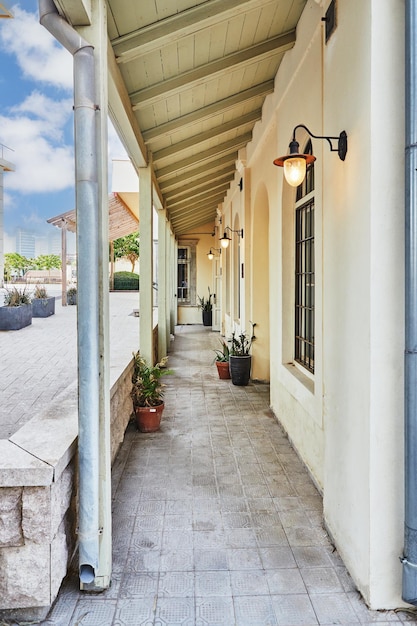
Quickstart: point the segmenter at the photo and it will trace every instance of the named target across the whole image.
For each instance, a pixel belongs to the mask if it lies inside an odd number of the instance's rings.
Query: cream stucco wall
[[[254,231],[269,231],[269,334],[271,405],[323,493],[326,524],[357,585],[372,609],[401,606],[401,564],[403,513],[403,230],[403,160],[404,138],[403,67],[404,0],[338,0],[337,28],[328,42],[324,44],[322,16],[329,3],[309,1],[298,26],[296,46],[287,53],[277,75],[275,92],[265,102],[262,121],[257,124],[245,156],[246,203],[238,199],[237,176],[222,208],[224,224],[238,224],[245,229],[242,254],[252,273],[244,279],[243,306],[239,322],[245,326],[254,313],[260,242]],[[313,140],[315,163],[316,334],[315,372],[313,378],[293,363],[293,236],[294,192],[283,181],[283,172],[272,165],[273,158],[286,153],[294,126],[302,123],[317,135],[337,135],[346,129],[349,145],[345,163],[330,151],[326,141]],[[234,282],[232,263],[225,258],[224,305],[226,327],[236,322],[234,300],[229,300]],[[301,132],[297,135],[301,148],[307,136]]]
[[[403,69],[404,3],[390,0],[368,2],[339,2],[340,33],[329,45],[325,55],[324,116],[336,128],[345,125],[349,131],[349,166],[332,174],[335,185],[324,186],[325,226],[324,273],[325,295],[324,319],[325,337],[324,387],[326,449],[324,501],[326,520],[347,565],[354,572],[357,584],[373,607],[399,606],[401,567],[398,557],[402,552],[403,532],[403,301],[403,254],[404,88]],[[349,48],[350,32],[355,32],[355,46]],[[345,95],[342,99],[332,98],[333,92]],[[339,184],[345,191],[341,196],[336,191]],[[389,166],[386,158],[389,145]]]

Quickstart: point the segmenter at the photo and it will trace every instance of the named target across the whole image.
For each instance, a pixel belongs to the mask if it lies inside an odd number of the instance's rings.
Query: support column
[[[175,327],[178,321],[178,297],[177,293],[178,277],[178,244],[173,234],[171,236],[171,253],[173,261],[172,264],[172,271],[173,299],[171,309],[171,333],[175,334],[174,333]]]
[[[139,168],[139,212],[140,234],[140,290],[139,295],[140,323],[139,342],[141,356],[149,363],[153,363],[153,248],[153,209],[152,186],[152,176],[151,165],[144,168]]]
[[[158,360],[160,361],[167,353],[166,328],[167,324],[166,317],[166,304],[168,299],[169,289],[169,279],[167,271],[167,260],[168,252],[166,230],[167,232],[166,221],[166,211],[161,209],[158,213]]]
[[[168,352],[170,347],[170,314],[173,290],[172,279],[172,263],[173,265],[172,253],[171,232],[169,223],[166,219],[165,226],[166,256],[165,255],[166,278],[167,282],[166,289],[166,298],[164,315],[166,321],[165,326],[166,346]]]
[[[63,220],[61,231],[61,256],[62,260],[61,273],[61,306],[67,306],[67,229],[66,222],[67,221]]]

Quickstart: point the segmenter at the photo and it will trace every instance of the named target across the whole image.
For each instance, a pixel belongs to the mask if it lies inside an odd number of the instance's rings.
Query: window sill
[[[309,377],[308,375],[303,373],[295,364],[291,363],[283,364],[287,371],[303,385],[310,393],[314,395],[315,387],[314,380]]]

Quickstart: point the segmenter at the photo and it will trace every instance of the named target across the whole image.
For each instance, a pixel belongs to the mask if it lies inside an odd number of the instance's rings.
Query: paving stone
[[[258,626],[277,626],[278,624],[275,616],[272,602],[270,597],[266,596],[259,596],[255,594],[246,596],[234,598],[234,602],[237,626],[250,626],[255,624]]]
[[[229,626],[234,623],[234,611],[232,598],[222,596],[220,597],[196,598],[196,626]]]
[[[322,526],[322,503],[320,495],[269,409],[268,386],[251,384],[246,388],[233,388],[232,384],[220,385],[210,364],[210,351],[216,335],[199,327],[179,327],[170,356],[170,365],[176,372],[166,379],[166,413],[161,430],[153,434],[141,434],[130,424],[113,469],[113,585],[100,596],[88,597],[79,591],[76,577],[65,582],[56,603],[45,624],[56,626],[94,625],[107,626],[308,626],[337,623],[347,626],[378,624],[384,626],[415,621],[409,616],[369,611],[355,590],[355,586]]]
[[[208,572],[201,571],[195,573],[195,591],[196,597],[201,596],[201,597],[214,596],[231,596],[230,573],[225,571],[206,571]]]

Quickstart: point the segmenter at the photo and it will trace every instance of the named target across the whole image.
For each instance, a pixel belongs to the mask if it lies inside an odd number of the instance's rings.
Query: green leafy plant
[[[256,323],[250,322],[252,329],[250,336],[247,335],[246,331],[242,331],[238,334],[234,331],[231,338],[228,342],[231,344],[230,349],[230,356],[249,356],[251,348],[253,342],[256,338],[254,334],[254,330]]]
[[[160,381],[161,377],[172,373],[173,370],[165,369],[168,357],[164,357],[161,361],[154,366],[147,364],[146,360],[142,357],[139,352],[133,353],[134,363],[134,370],[132,376],[132,383],[131,396],[134,406],[141,407],[157,406],[163,402],[163,390],[164,384]]]
[[[216,355],[214,360],[220,362],[228,362],[230,353],[229,347],[227,343],[223,340],[219,340],[221,345],[221,349],[215,349],[214,351]]]
[[[26,286],[22,289],[18,289],[16,286],[10,289],[6,289],[6,292],[4,296],[4,305],[11,307],[17,307],[23,305],[30,304],[31,300],[29,293],[26,290]]]
[[[77,288],[75,287],[70,287],[67,291],[67,303],[70,305],[76,305],[77,301]]]
[[[199,302],[198,306],[203,310],[201,311],[211,311],[213,307],[211,300],[212,299],[214,294],[210,293],[210,289],[208,286],[208,291],[209,295],[207,299],[205,299],[204,295],[203,297],[197,296]]]
[[[139,275],[135,273],[131,272],[122,271],[114,273],[114,284],[113,288],[115,291],[120,290],[139,290]]]
[[[48,298],[48,294],[46,289],[45,286],[38,285],[37,284],[33,293],[33,298],[36,299],[44,299]]]

